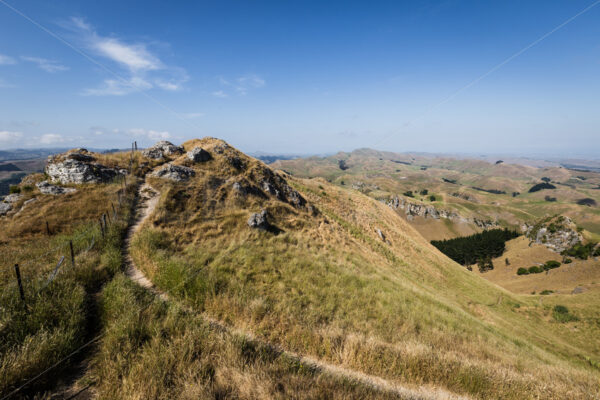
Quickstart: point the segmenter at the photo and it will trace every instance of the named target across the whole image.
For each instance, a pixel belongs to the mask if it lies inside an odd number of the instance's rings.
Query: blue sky
[[[193,137],[217,136],[248,152],[321,153],[367,147],[396,151],[498,153],[600,156],[600,3],[480,81],[445,101],[448,97],[593,3],[592,1],[342,1],[214,1],[210,2],[58,1],[1,0],[0,5],[0,147],[127,147],[135,139],[142,147],[164,138],[178,143]],[[7,7],[3,2],[18,9],[26,18]]]

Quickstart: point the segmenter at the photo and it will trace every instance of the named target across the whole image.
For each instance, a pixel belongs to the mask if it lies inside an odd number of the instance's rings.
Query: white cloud
[[[135,137],[145,137],[153,141],[164,140],[171,138],[171,134],[167,131],[162,131],[148,130],[139,128],[128,129],[127,133]]]
[[[59,134],[48,133],[50,134],[46,134],[42,135],[39,139],[39,143],[46,145],[51,145],[55,144],[64,143],[68,140],[61,135]]]
[[[76,33],[84,46],[97,55],[113,62],[120,68],[123,79],[114,78],[106,79],[100,87],[84,90],[83,95],[114,95],[121,96],[137,91],[143,91],[157,88],[167,91],[177,91],[182,89],[184,83],[190,79],[184,69],[172,66],[168,66],[160,60],[160,58],[149,49],[149,44],[140,42],[128,43],[123,39],[113,36],[102,36],[89,24],[81,18],[72,17],[66,27]]]
[[[21,132],[11,131],[0,131],[0,144],[12,144],[17,142],[21,139],[23,135]]]
[[[97,88],[89,88],[84,90],[82,94],[89,96],[94,96],[113,95],[120,96],[129,94],[136,91],[141,91],[150,89],[154,86],[149,82],[140,77],[135,76],[126,81],[122,81],[114,79],[106,79],[101,86]]]
[[[225,98],[229,96],[223,91],[221,90],[217,91],[212,92],[212,95],[219,98]]]
[[[163,68],[161,61],[156,57],[149,53],[144,44],[138,44],[128,45],[121,42],[117,39],[111,38],[103,38],[93,33],[92,45],[99,53],[129,69],[133,72],[157,70]]]
[[[62,65],[52,60],[36,57],[21,56],[22,60],[36,64],[39,68],[47,72],[52,73],[65,71],[70,69],[66,66]]]
[[[0,65],[11,65],[16,64],[16,60],[13,58],[12,57],[1,54],[0,55]]]
[[[266,81],[258,75],[253,74],[249,74],[237,78],[233,80],[229,80],[219,76],[219,81],[221,85],[225,86],[236,92],[240,95],[245,95],[251,90],[261,88],[266,85]],[[215,96],[219,97],[227,97],[227,94],[221,90],[217,92],[213,92],[213,96],[216,93],[225,94],[221,96],[217,95]]]

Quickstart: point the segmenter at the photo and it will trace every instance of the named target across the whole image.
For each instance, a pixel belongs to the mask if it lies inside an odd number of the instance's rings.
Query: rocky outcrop
[[[76,189],[72,188],[67,188],[51,184],[46,181],[44,181],[36,184],[39,190],[42,194],[59,195],[65,194],[72,193],[76,191]]]
[[[462,223],[471,223],[483,229],[489,229],[498,227],[498,224],[492,221],[486,221],[476,218],[466,218],[453,211],[449,211],[444,209],[438,209],[431,205],[412,203],[403,198],[395,196],[384,202],[390,207],[394,209],[400,209],[404,211],[408,220],[412,220],[416,217],[429,218],[438,220],[443,218]]]
[[[184,153],[183,147],[175,145],[168,141],[159,141],[154,145],[142,151],[142,155],[148,158],[160,160],[166,156],[175,155],[179,155]]]
[[[577,230],[577,226],[569,217],[561,216],[547,218],[532,225],[525,223],[521,228],[526,237],[530,239],[530,243],[542,244],[554,252],[560,253],[583,241],[583,237]]]
[[[297,208],[303,207],[306,204],[306,200],[295,190],[288,185],[285,179],[280,176],[269,169],[265,169],[265,179],[260,182],[261,187],[264,192],[276,197],[280,200],[288,203]]]
[[[0,216],[5,216],[8,212],[12,210],[12,204],[10,203],[4,202],[0,202]]]
[[[23,196],[22,194],[14,193],[12,194],[10,194],[4,197],[3,201],[9,203],[14,203],[19,201]]]
[[[195,147],[195,148],[187,153],[187,158],[192,161],[195,162],[204,162],[208,161],[212,158],[209,152],[208,152],[200,147]]]
[[[479,203],[479,201],[474,197],[468,194],[468,193],[455,192],[450,194],[451,196],[465,200],[471,202],[475,203]]]
[[[195,171],[188,167],[170,164],[168,164],[151,174],[160,178],[167,179],[179,182],[187,180],[195,175]]]
[[[81,184],[84,183],[97,183],[108,182],[120,175],[126,173],[126,171],[107,167],[93,161],[97,160],[84,149],[76,149],[63,155],[53,156],[49,157],[45,172],[50,178],[52,182],[71,183]]]
[[[248,226],[255,229],[263,230],[267,230],[269,229],[269,225],[267,217],[268,217],[268,214],[266,210],[263,210],[259,213],[252,213],[247,222]]]

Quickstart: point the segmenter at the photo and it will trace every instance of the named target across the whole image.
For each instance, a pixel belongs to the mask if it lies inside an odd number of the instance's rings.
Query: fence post
[[[105,235],[103,223],[102,219],[101,218],[99,222],[102,236],[104,238]]]
[[[25,296],[21,278],[20,271],[18,264],[15,264],[15,271],[19,288],[20,296],[23,303],[25,303]]]
[[[46,221],[46,227],[47,235],[50,236],[50,230],[48,221]]]
[[[135,149],[136,153],[138,151],[137,142],[138,141],[134,141]]]
[[[73,245],[72,241],[69,242],[70,248],[70,249],[72,265],[73,269],[75,266],[75,256],[74,252]]]
[[[111,201],[111,205],[113,212],[113,220],[116,219],[116,210],[113,203]]]
[[[104,223],[105,231],[107,228],[107,218],[105,212],[104,214],[103,212],[102,217]]]

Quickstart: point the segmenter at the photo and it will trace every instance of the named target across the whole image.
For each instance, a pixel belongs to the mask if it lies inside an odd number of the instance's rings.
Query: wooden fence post
[[[23,303],[25,303],[25,296],[21,278],[20,271],[18,264],[15,264],[15,271],[19,288],[20,296]]]
[[[75,266],[75,256],[74,252],[73,245],[72,241],[69,242],[70,248],[70,249],[72,265],[73,269]]]
[[[138,150],[137,141],[134,141],[135,149],[136,153]]]

